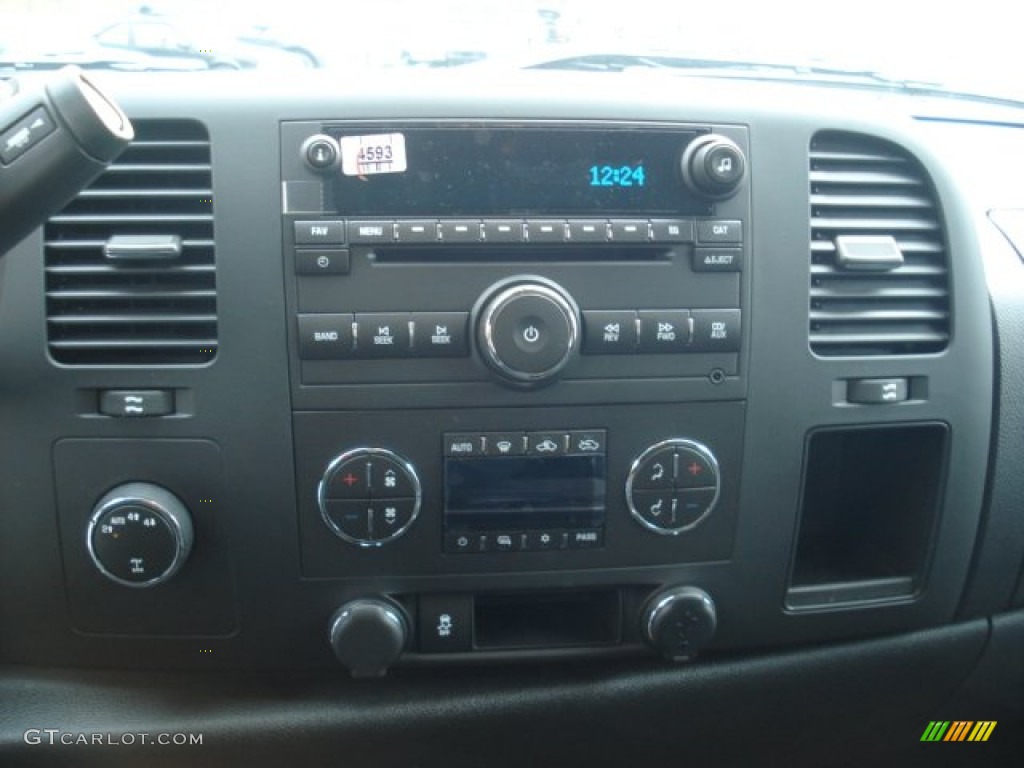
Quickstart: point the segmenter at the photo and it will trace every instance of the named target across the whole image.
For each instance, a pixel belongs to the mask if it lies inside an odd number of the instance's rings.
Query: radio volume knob
[[[693,140],[684,150],[681,161],[681,169],[684,182],[691,190],[702,196],[714,199],[727,198],[736,192],[746,172],[746,160],[740,147],[730,139],[716,134],[708,134]]]
[[[475,310],[477,347],[485,363],[505,381],[520,386],[538,385],[551,381],[570,362],[579,345],[580,332],[579,309],[569,295],[557,284],[540,277],[514,278],[497,284],[478,302]]]

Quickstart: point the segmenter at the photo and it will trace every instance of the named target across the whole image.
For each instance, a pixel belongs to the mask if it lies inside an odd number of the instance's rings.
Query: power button
[[[529,281],[510,286],[498,292],[485,303],[478,322],[478,344],[485,360],[494,370],[505,378],[520,383],[539,383],[556,375],[569,361],[579,342],[578,310],[568,297],[552,285]]]

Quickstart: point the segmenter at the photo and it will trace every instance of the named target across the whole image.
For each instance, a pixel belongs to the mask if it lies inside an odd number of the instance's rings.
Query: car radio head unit
[[[681,185],[680,151],[699,135],[695,130],[639,129],[484,127],[469,130],[451,127],[406,127],[397,132],[392,125],[327,127],[323,133],[338,141],[340,173],[332,174],[327,190],[327,208],[346,215],[360,216],[592,214],[596,212],[614,214],[709,215],[709,201]]]

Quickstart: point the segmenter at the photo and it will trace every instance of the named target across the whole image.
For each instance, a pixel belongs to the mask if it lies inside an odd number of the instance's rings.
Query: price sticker
[[[404,133],[390,133],[359,136],[341,137],[340,142],[343,175],[349,176],[365,176],[377,174],[401,173],[407,170],[407,162]]]

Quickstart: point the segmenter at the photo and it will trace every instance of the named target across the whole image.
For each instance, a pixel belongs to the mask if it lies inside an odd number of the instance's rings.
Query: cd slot
[[[621,247],[575,245],[551,247],[523,245],[517,247],[428,245],[427,246],[375,247],[374,252],[375,261],[380,264],[497,263],[508,262],[515,263],[598,262],[607,263],[668,262],[673,250],[660,245]]]

